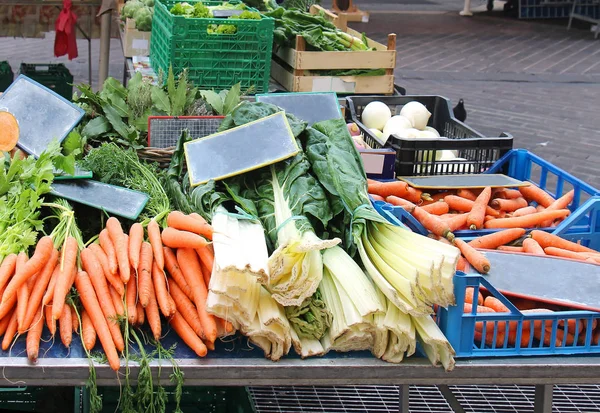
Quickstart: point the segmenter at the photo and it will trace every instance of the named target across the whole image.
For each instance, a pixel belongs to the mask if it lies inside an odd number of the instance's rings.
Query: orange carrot
[[[534,239],[530,238],[526,238],[523,242],[523,250],[525,253],[541,255],[545,255],[545,253],[541,246]]]
[[[11,319],[14,312],[14,307],[13,307],[6,316],[1,319],[0,322],[0,335],[4,335],[7,330],[9,324]]]
[[[382,196],[374,194],[369,194],[371,198],[375,201],[385,201],[385,197],[384,199]]]
[[[465,302],[472,304],[473,304],[474,292],[474,288],[472,287],[467,287],[465,293]],[[484,300],[483,296],[480,291],[479,293],[478,291],[477,303],[480,307],[484,305]]]
[[[550,205],[545,210],[558,210],[567,208],[569,204],[573,201],[575,192],[573,189],[561,197],[556,200]],[[548,221],[544,222],[539,226],[543,227],[548,227],[552,225],[552,221],[548,220]]]
[[[117,274],[118,269],[118,265],[116,253],[114,245],[110,237],[108,230],[105,228],[100,232],[99,237],[99,241],[102,248],[106,254],[108,260],[110,273],[114,275]]]
[[[201,266],[203,277],[204,282],[207,287],[210,287],[210,282],[212,271],[208,269],[204,262],[201,262]]]
[[[541,212],[545,210],[546,209],[545,207],[541,205],[537,205],[536,207],[536,211],[539,212]]]
[[[71,305],[69,305],[71,313],[72,327],[72,331],[74,332],[78,332],[79,328],[79,321],[75,308]]]
[[[160,228],[158,224],[155,220],[151,220],[147,227],[148,233],[148,238],[152,247],[154,259],[160,270],[163,271],[164,269],[163,242],[161,239],[161,233]]]
[[[452,195],[449,195],[444,198],[444,201],[450,206],[450,210],[454,210],[460,212],[469,212],[473,209],[474,202],[467,199]],[[486,214],[491,216],[498,217],[500,212],[486,205]]]
[[[510,199],[505,199],[497,198],[491,201],[491,206],[497,209],[508,212],[512,212],[517,210],[528,206],[527,201],[521,197],[522,198]]]
[[[97,336],[96,331],[92,323],[92,321],[85,308],[82,312],[81,317],[82,326],[81,331],[81,335],[84,346],[88,351],[91,351],[95,345]]]
[[[462,188],[457,190],[457,196],[467,199],[471,201],[475,201],[477,198],[477,194],[472,191],[472,190],[464,188]]]
[[[130,265],[137,271],[139,266],[139,262],[142,242],[144,237],[144,231],[143,226],[139,223],[135,223],[130,227],[129,236],[129,243],[128,248]]]
[[[522,236],[526,233],[526,230],[521,228],[511,228],[483,236],[475,239],[469,242],[469,246],[470,245],[475,248],[488,249],[494,249],[500,246],[508,243]]]
[[[544,252],[548,255],[563,258],[567,258],[582,261],[587,261],[591,259],[576,252],[556,247],[545,247]],[[594,263],[599,264],[594,260],[592,259]]]
[[[192,299],[191,289],[190,288],[182,273],[176,258],[175,254],[171,248],[167,247],[163,247],[166,268],[169,274],[175,282],[188,298]]]
[[[576,252],[584,252],[597,253],[599,252],[592,249],[570,241],[564,239],[556,235],[552,234],[542,231],[537,230],[533,230],[530,234],[532,238],[538,242],[542,248],[551,247],[555,247],[564,249]]]
[[[108,262],[108,258],[106,254],[102,248],[97,244],[92,244],[87,247],[92,252],[93,252],[101,266],[104,274],[106,278],[109,283],[118,293],[122,297],[124,294],[124,285],[118,272],[114,274],[110,273],[110,268]]]
[[[162,333],[160,316],[158,304],[156,299],[156,295],[153,287],[151,283],[150,285],[151,290],[148,304],[145,309],[146,317],[150,326],[154,339],[158,341],[160,338]]]
[[[143,309],[148,305],[150,298],[152,279],[153,252],[151,244],[144,241],[141,246],[140,258],[138,274],[138,297]]]
[[[446,223],[451,231],[459,230],[460,229],[466,226],[468,214],[466,213],[462,213],[464,214],[455,214],[454,217],[445,220]]]
[[[406,182],[400,181],[387,182],[369,181],[368,186],[368,192],[386,198],[392,195],[406,199],[414,203],[420,203],[422,194],[420,190],[416,190],[408,185]]]
[[[16,308],[12,314],[8,325],[3,337],[2,344],[2,350],[7,352],[15,335],[17,331],[17,313]]]
[[[538,212],[534,206],[525,206],[527,207],[520,208],[514,211],[514,212],[511,217],[516,217],[528,215]]]
[[[183,316],[186,321],[194,331],[201,339],[205,339],[205,337],[200,318],[196,309],[192,302],[185,294],[174,280],[168,278],[169,291],[175,302],[177,311]]]
[[[50,236],[43,236],[38,242],[33,255],[21,268],[16,270],[14,275],[8,284],[2,296],[2,302],[8,301],[26,281],[42,270],[43,267],[50,258],[54,247],[52,239]]]
[[[496,327],[499,333],[503,333],[505,329],[505,323],[498,321],[494,321],[490,320],[485,322],[485,327],[487,332],[493,332]],[[495,311],[488,307],[477,305],[476,308],[476,314],[489,313],[495,313]],[[464,303],[463,308],[463,312],[466,314],[472,314],[473,304],[469,303]],[[482,331],[484,326],[484,321],[477,321],[475,324],[475,329],[478,331]]]
[[[79,293],[79,297],[90,318],[102,345],[104,352],[107,357],[110,366],[114,371],[118,371],[120,366],[120,361],[109,329],[107,320],[103,315],[101,307],[89,277],[85,271],[79,271],[75,279],[76,288]],[[104,301],[103,306],[107,303]]]
[[[522,326],[523,331],[534,331],[534,333],[553,324],[551,320],[542,321],[544,320],[534,320],[532,321],[523,321]],[[548,309],[542,308],[536,308],[534,309],[524,310],[520,310],[520,312],[526,315],[529,314],[541,314],[552,313],[553,311]],[[518,322],[514,321],[509,322],[509,327],[511,331],[516,331],[518,328]]]
[[[412,213],[416,207],[416,205],[410,201],[406,200],[406,199],[394,196],[390,196],[386,198],[386,202],[387,202],[393,205],[402,207],[409,212]]]
[[[10,279],[14,274],[16,266],[17,255],[13,253],[5,257],[0,266],[0,288],[4,288]]]
[[[194,213],[189,214],[189,216],[199,221],[203,224],[208,224],[208,223],[205,218],[198,214],[198,213],[192,212]]]
[[[212,244],[210,244],[202,248],[196,249],[196,251],[201,261],[206,267],[209,271],[209,274],[212,273],[214,262],[214,250]]]
[[[57,264],[53,272],[49,283],[46,291],[42,299],[42,304],[45,306],[49,305],[52,301],[53,297],[55,283],[58,278],[60,274],[60,264],[58,261]],[[59,259],[60,257],[60,252],[59,254]]]
[[[171,304],[173,303],[169,301],[169,294],[167,290],[164,272],[159,268],[155,261],[152,268],[152,277],[153,285],[157,301],[159,306],[162,313],[166,318],[171,317],[176,309],[176,306]]]
[[[189,248],[198,249],[203,247],[207,245],[208,243],[205,238],[191,232],[178,230],[168,227],[163,230],[162,235],[162,243],[166,246],[173,248]]]
[[[195,218],[178,211],[174,211],[168,214],[167,221],[168,226],[179,230],[192,232],[196,234],[200,235],[210,240],[212,240],[213,231],[212,226],[206,223],[203,223]]]
[[[498,188],[494,193],[494,197],[496,198],[511,199],[515,199],[523,196],[522,195],[519,190],[504,188]]]
[[[412,213],[415,218],[429,231],[436,235],[446,238],[451,241],[454,239],[454,235],[450,229],[447,223],[436,216],[428,213],[421,208],[417,206]]]
[[[52,307],[50,306],[46,306],[44,307],[45,317],[45,321],[49,331],[53,338],[56,332],[56,319],[52,319]],[[35,318],[34,321],[32,322],[35,322]]]
[[[29,299],[29,290],[26,283],[24,283],[17,289],[17,306],[16,308],[18,324],[18,330],[19,334],[24,333],[27,328],[25,327],[24,323],[26,315],[27,303]],[[22,252],[18,254],[17,259],[15,274],[20,272],[26,264],[28,259],[26,254]],[[9,304],[10,300],[4,303]]]
[[[177,249],[177,260],[185,278],[192,291],[193,299],[199,315],[206,338],[210,342],[214,342],[217,336],[217,332],[216,323],[213,316],[207,313],[206,308],[206,301],[208,292],[203,280],[200,263],[194,250],[187,248]]]
[[[29,328],[34,318],[38,307],[42,302],[43,295],[46,289],[54,271],[57,265],[59,253],[56,249],[53,249],[49,258],[44,267],[37,278],[35,283],[31,291],[27,306],[25,318],[23,322],[25,329]]]
[[[183,316],[177,311],[169,321],[169,323],[181,339],[200,357],[204,357],[207,353],[207,349],[205,345],[185,320]]]
[[[71,317],[71,306],[66,304],[63,308],[63,313],[59,319],[59,330],[61,341],[65,347],[69,347],[72,341],[73,323]],[[41,313],[41,306],[40,311]]]
[[[132,325],[136,323],[137,317],[137,301],[136,303],[137,296],[137,292],[136,281],[134,277],[131,277],[126,287],[126,306],[128,322]]]
[[[114,217],[110,217],[106,223],[106,229],[107,229],[115,250],[120,276],[123,283],[127,283],[130,276],[130,264],[128,254],[128,235],[126,238],[119,220]]]
[[[102,312],[108,324],[107,325],[111,334],[113,343],[118,351],[124,351],[124,340],[119,326],[115,309],[112,298],[109,291],[107,282],[101,267],[94,253],[87,248],[81,251],[81,259],[83,267],[86,271],[88,278],[91,282],[98,301],[101,305]]]
[[[503,313],[510,312],[510,309],[506,306],[498,299],[492,296],[489,296],[485,298],[484,302],[484,306],[492,309],[496,312]]]
[[[486,274],[490,269],[490,263],[488,259],[480,252],[462,240],[463,239],[456,238],[454,241],[455,244],[460,250],[463,255],[467,260],[475,269],[481,273]]]
[[[445,214],[449,212],[449,205],[442,201],[438,201],[422,207],[425,211],[431,214],[436,215],[440,215]]]
[[[61,270],[58,275],[56,283],[54,287],[53,301],[52,314],[52,318],[56,320],[60,318],[67,294],[72,285],[71,283],[72,274],[77,265],[78,244],[74,237],[68,237],[62,252],[62,256],[65,258],[58,264],[61,265]]]
[[[533,184],[527,186],[519,187],[520,192],[527,201],[531,202],[535,202],[540,205],[546,208],[553,203],[555,199],[549,194],[544,190]]]
[[[491,195],[491,187],[486,187],[479,195],[475,201],[474,200],[473,206],[467,217],[467,226],[472,230],[477,229],[481,229],[483,226],[484,220],[486,213],[486,208],[490,199]]]
[[[491,220],[495,219],[497,218],[489,215],[486,215],[484,219],[484,223]]]
[[[115,310],[116,314],[121,317],[125,315],[125,310],[122,297],[120,296],[112,286],[109,286],[109,291]]]
[[[485,228],[528,228],[533,227],[549,219],[553,220],[566,217],[570,214],[570,210],[564,209],[565,210],[545,211],[514,218],[501,218],[486,222],[485,224]]]
[[[497,250],[515,252],[524,252],[524,248],[523,247],[513,246],[506,246],[502,245],[497,247]]]
[[[141,327],[145,322],[145,312],[143,307],[142,307],[140,302],[138,300],[136,307],[137,318],[135,324],[133,325],[139,326]]]
[[[460,271],[465,272],[467,271],[468,263],[465,258],[461,255],[458,260],[456,270]]]
[[[39,351],[39,347],[44,324],[43,319],[42,306],[40,305],[37,310],[35,320],[36,320],[27,333],[26,344],[27,355],[29,360],[34,363],[37,362]]]

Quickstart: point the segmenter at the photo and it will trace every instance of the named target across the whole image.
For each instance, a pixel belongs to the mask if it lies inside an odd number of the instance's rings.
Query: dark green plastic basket
[[[73,89],[73,76],[64,64],[42,64],[36,63],[32,64],[28,63],[22,63],[20,67],[20,73],[30,78],[52,90],[69,101],[72,99]]]
[[[169,10],[178,1],[170,0],[158,0],[155,4],[155,10],[152,27],[150,50],[150,56],[153,67],[158,74],[159,70],[167,73],[171,64],[175,75],[188,68],[189,78],[196,86],[205,89],[225,90],[241,81],[242,91],[253,87],[255,93],[267,92],[269,83],[274,24],[273,19],[263,16],[262,20],[234,20],[214,18],[188,18],[172,15]],[[207,30],[209,25],[232,24],[237,26],[237,32],[233,34],[209,34]],[[207,6],[216,6],[223,3],[219,1],[204,1]],[[195,4],[194,0],[188,3]]]
[[[4,92],[13,81],[14,77],[11,66],[7,61],[2,61],[0,64],[0,92]]]

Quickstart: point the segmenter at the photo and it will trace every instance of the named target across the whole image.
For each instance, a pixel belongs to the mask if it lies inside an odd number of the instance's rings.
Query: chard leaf
[[[106,133],[110,130],[110,124],[108,120],[103,116],[98,116],[87,123],[83,129],[81,133],[84,136],[90,138],[94,138]]]
[[[171,113],[171,107],[168,96],[160,87],[154,86],[152,89],[151,95],[153,104],[157,109],[168,114]]]

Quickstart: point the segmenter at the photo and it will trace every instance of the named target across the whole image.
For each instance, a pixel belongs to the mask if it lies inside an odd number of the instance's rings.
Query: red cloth
[[[77,16],[71,11],[72,7],[72,0],[63,0],[63,7],[56,21],[55,26],[56,34],[54,48],[54,53],[56,57],[59,57],[67,54],[70,61],[78,56],[76,38],[76,26]]]

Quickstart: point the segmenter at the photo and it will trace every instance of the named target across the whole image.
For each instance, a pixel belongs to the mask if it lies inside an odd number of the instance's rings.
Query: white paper
[[[132,48],[135,49],[140,49],[147,50],[149,45],[149,44],[148,40],[144,39],[133,39],[132,44]]]
[[[355,91],[356,82],[346,82],[340,78],[336,77],[316,77],[313,81],[312,92],[327,92],[331,91],[339,93],[351,93]]]
[[[383,170],[384,165],[385,155],[381,154],[364,153],[360,153],[363,163],[366,174],[381,174]]]

